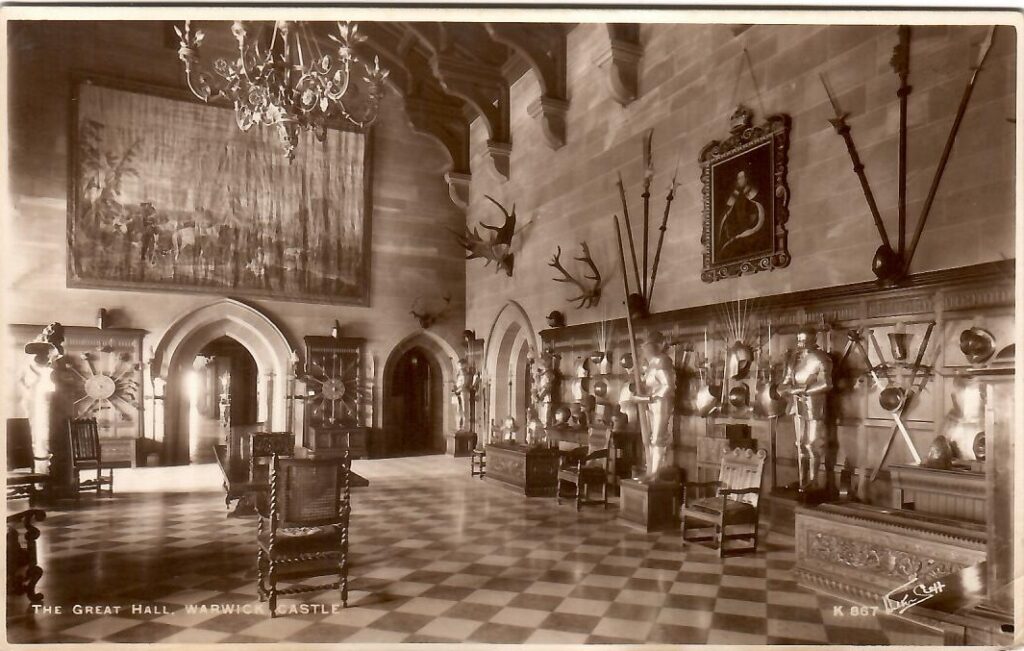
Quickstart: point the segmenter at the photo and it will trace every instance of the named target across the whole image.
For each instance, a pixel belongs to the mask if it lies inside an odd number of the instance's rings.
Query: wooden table
[[[487,470],[485,480],[496,481],[529,497],[554,497],[556,492],[559,457],[558,449],[535,446],[531,447],[517,444],[495,443],[486,446]]]
[[[226,445],[219,444],[214,446],[217,462],[222,472],[226,506],[231,509],[231,503],[236,502],[234,510],[229,513],[229,517],[237,517],[255,515],[258,499],[269,492],[269,477],[265,475],[251,478],[249,459],[240,457],[229,457]],[[350,486],[354,488],[370,486],[368,480],[354,472],[350,472]]]
[[[35,522],[46,520],[46,512],[38,509],[30,509],[7,516],[7,585],[8,597],[24,594],[33,605],[43,602],[43,595],[35,590],[36,585],[42,577],[43,571],[39,564],[37,554],[37,541],[40,536],[40,530],[35,526]]]

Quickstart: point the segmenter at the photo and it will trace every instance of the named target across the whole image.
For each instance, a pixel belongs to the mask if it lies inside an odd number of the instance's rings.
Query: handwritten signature
[[[902,614],[911,608],[924,602],[942,593],[946,587],[941,581],[936,581],[930,584],[919,583],[916,575],[904,584],[892,590],[883,597],[886,614]],[[898,593],[903,593],[898,599],[893,596]]]

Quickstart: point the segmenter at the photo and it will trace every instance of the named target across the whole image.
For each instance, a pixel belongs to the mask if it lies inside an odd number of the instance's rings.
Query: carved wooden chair
[[[37,493],[41,490],[45,491],[48,487],[49,475],[35,471],[35,461],[47,461],[49,457],[34,457],[30,425],[27,418],[7,418],[7,499],[16,499],[28,497],[30,503],[34,503]]]
[[[581,510],[583,505],[600,504],[606,509],[608,505],[608,468],[609,452],[607,448],[588,453],[588,446],[579,446],[567,451],[560,451],[556,500],[559,505],[563,498],[574,498],[577,510]],[[601,487],[601,500],[590,499],[590,489],[599,485]],[[567,495],[562,491],[570,485],[575,487],[574,493]]]
[[[78,492],[94,490],[99,497],[104,486],[108,488],[109,495],[113,495],[113,467],[103,462],[102,457],[102,449],[100,445],[97,420],[93,418],[68,419],[68,431],[70,442],[72,468],[75,478]],[[81,475],[83,471],[90,473],[95,471],[97,477],[82,480]]]
[[[759,501],[766,451],[735,448],[723,451],[718,481],[688,482],[684,485],[682,513],[682,538],[688,542],[714,542],[717,546],[720,558],[733,553],[756,552],[759,515]],[[748,545],[730,546],[729,541],[748,540]],[[687,535],[695,530],[700,533],[696,535]]]
[[[276,616],[277,597],[308,592],[339,589],[343,607],[348,605],[348,575],[349,523],[351,508],[350,483],[350,456],[347,450],[342,458],[298,459],[284,459],[274,454],[270,466],[270,503],[259,507],[257,571],[258,575],[258,594],[261,601],[268,601],[271,617]],[[336,576],[337,580],[326,584],[308,585],[306,579],[323,576]],[[287,588],[278,588],[279,581],[295,585]]]
[[[295,434],[290,432],[252,432],[247,435],[249,442],[248,446],[249,462],[249,482],[264,482],[268,479],[271,460],[274,455],[284,458],[294,457],[295,443]]]

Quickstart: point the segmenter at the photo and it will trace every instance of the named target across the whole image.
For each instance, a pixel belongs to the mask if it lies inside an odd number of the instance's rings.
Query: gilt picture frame
[[[331,125],[322,144],[310,133],[300,133],[299,155],[290,163],[283,154],[276,129],[264,126],[241,132],[228,105],[198,102],[187,91],[78,72],[72,84],[69,136],[67,238],[67,283],[68,287],[196,293],[318,303],[368,306],[370,301],[370,254],[372,202],[372,130]]]
[[[790,259],[787,230],[789,193],[786,179],[787,171],[788,138],[790,123],[787,115],[771,115],[761,124],[754,127],[752,111],[739,105],[730,118],[731,132],[729,138],[709,142],[700,153],[703,210],[702,225],[703,265],[701,281],[711,282],[788,266]]]

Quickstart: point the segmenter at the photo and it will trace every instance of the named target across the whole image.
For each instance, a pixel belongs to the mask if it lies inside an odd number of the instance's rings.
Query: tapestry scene
[[[365,175],[366,133],[329,129],[322,144],[307,132],[293,162],[279,155],[277,130],[269,128],[240,132],[229,109],[83,82],[77,90],[72,204],[68,224],[68,286],[125,287],[260,296],[317,302],[366,304],[368,292],[368,234]]]

